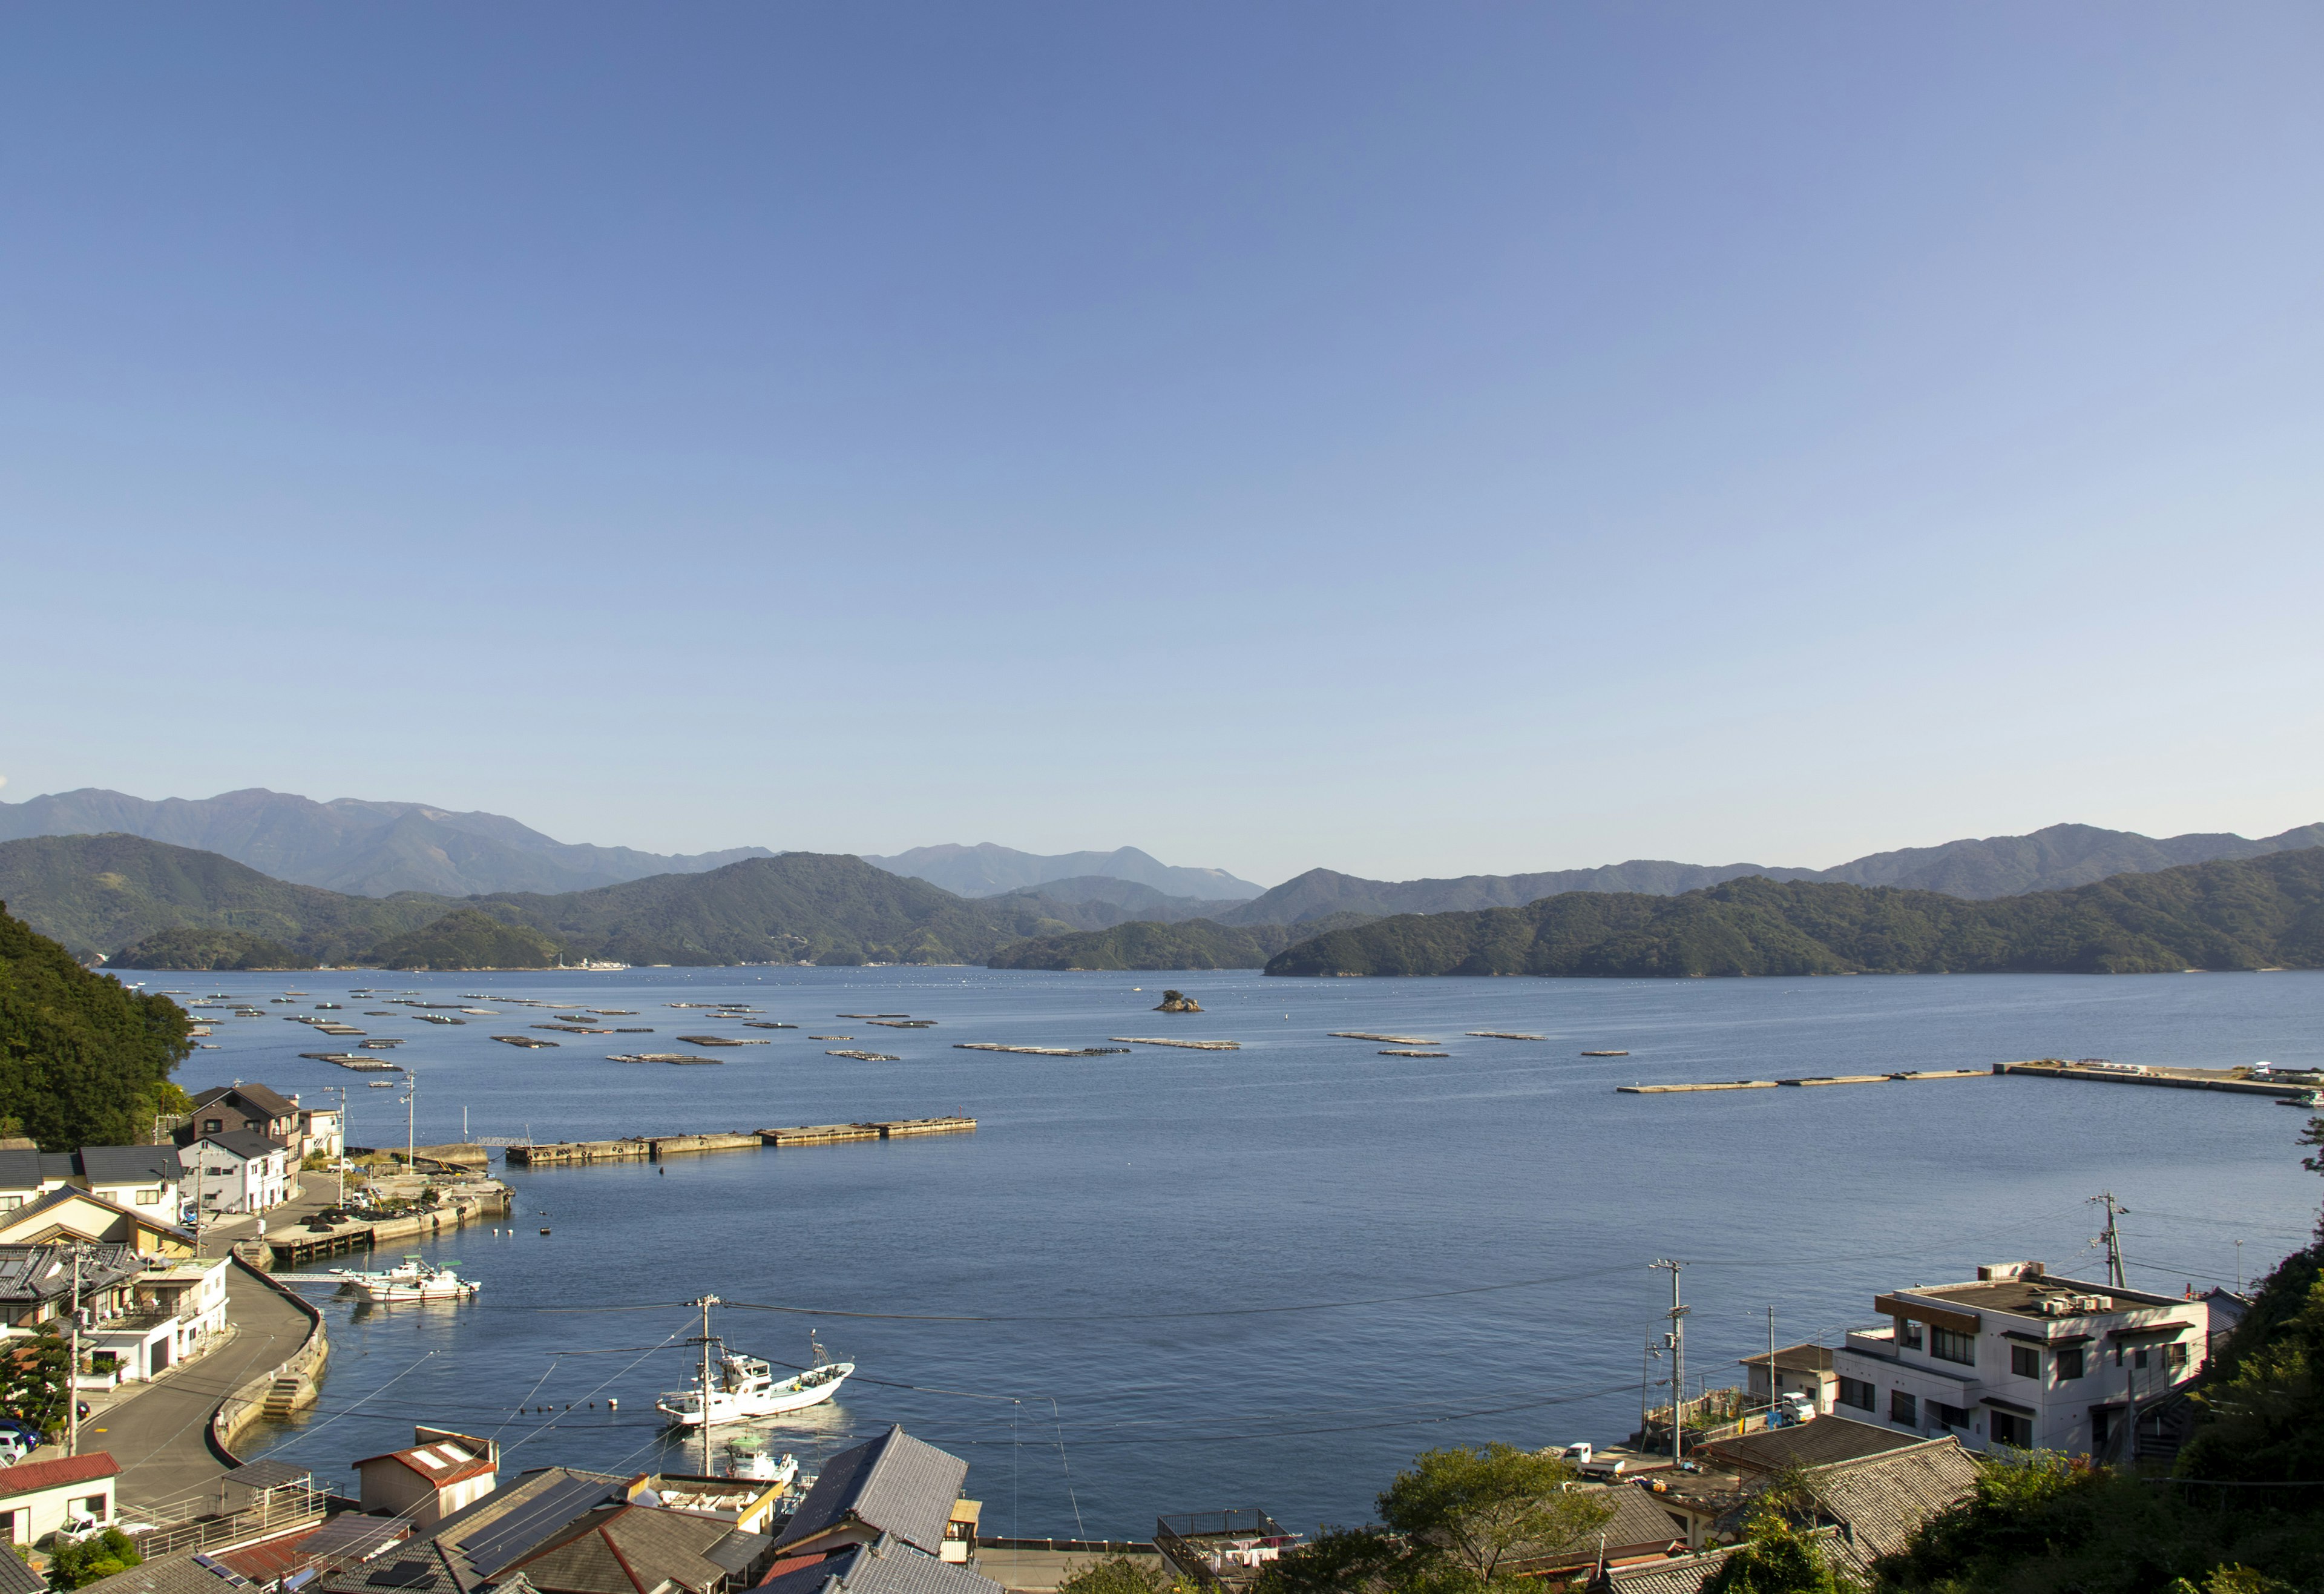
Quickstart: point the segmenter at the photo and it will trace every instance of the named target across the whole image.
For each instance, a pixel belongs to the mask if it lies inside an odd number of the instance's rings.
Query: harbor
[[[758,1150],[973,1132],[978,1127],[975,1117],[957,1115],[927,1117],[599,1140],[535,1144],[513,1143],[503,1146],[503,1160],[511,1166],[530,1168],[576,1166],[602,1163],[646,1162],[706,1152]]]

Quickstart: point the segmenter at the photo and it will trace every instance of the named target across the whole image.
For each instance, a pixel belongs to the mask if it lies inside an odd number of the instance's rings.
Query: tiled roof
[[[852,1518],[875,1532],[888,1534],[930,1554],[937,1553],[967,1469],[966,1462],[908,1436],[899,1426],[891,1426],[887,1433],[831,1458],[777,1543],[796,1543]]]
[[[456,1440],[444,1440],[360,1460],[351,1464],[357,1469],[376,1461],[395,1461],[414,1473],[436,1488],[440,1488],[494,1472],[498,1469],[489,1446],[481,1451]]]
[[[78,1456],[40,1461],[26,1461],[0,1470],[0,1499],[75,1484],[82,1484],[117,1476],[123,1469],[108,1452],[99,1451]]]
[[[820,1562],[771,1578],[759,1586],[771,1594],[818,1594],[837,1580],[831,1594],[1000,1594],[1001,1585],[972,1571],[885,1537],[878,1543],[848,1548]]]
[[[127,1218],[138,1226],[180,1239],[190,1246],[196,1238],[190,1231],[75,1186],[55,1190],[13,1211],[0,1215],[0,1223],[8,1228],[21,1231],[26,1220],[53,1209],[60,1209],[77,1204],[92,1206]],[[171,1153],[174,1162],[174,1150],[162,1148]]]
[[[623,1480],[611,1476],[549,1467],[525,1474],[515,1483],[484,1497],[438,1523],[426,1535],[327,1576],[322,1587],[332,1594],[467,1594],[490,1580],[502,1594],[507,1594],[512,1580],[500,1576],[503,1569],[592,1509],[620,1496]]]
[[[36,1189],[44,1180],[42,1154],[35,1150],[0,1149],[0,1190],[26,1191]]]
[[[1702,1585],[1717,1571],[1726,1557],[1742,1546],[1726,1546],[1717,1550],[1608,1571],[1590,1586],[1600,1594],[1700,1594]],[[1815,1529],[1810,1536],[1818,1540],[1839,1571],[1861,1579],[1865,1564],[1833,1528],[1828,1526]]]
[[[255,1130],[235,1129],[200,1135],[199,1140],[217,1146],[244,1161],[252,1161],[285,1149],[283,1143]]]
[[[152,1559],[138,1566],[84,1586],[84,1594],[230,1594],[231,1590],[251,1587],[249,1581],[211,1556],[185,1552]]]
[[[1827,1513],[1847,1527],[1858,1555],[1868,1558],[1896,1552],[1926,1521],[1970,1495],[1979,1476],[1977,1462],[1951,1435],[1890,1453],[1816,1469],[1809,1475],[1815,1496]]]
[[[240,1101],[261,1116],[272,1118],[295,1116],[300,1110],[297,1104],[263,1084],[244,1083],[237,1085],[211,1088],[192,1098],[194,1107],[198,1109],[217,1101],[231,1098]]]
[[[665,1582],[696,1591],[711,1589],[731,1575],[729,1569],[708,1557],[706,1552],[733,1535],[733,1525],[719,1519],[640,1506],[618,1504],[599,1508],[512,1565],[541,1594],[650,1594]]]
[[[1613,1508],[1613,1515],[1603,1524],[1553,1547],[1526,1547],[1508,1558],[1517,1566],[1531,1571],[1588,1563],[1598,1559],[1601,1541],[1608,1557],[1636,1555],[1684,1542],[1687,1531],[1674,1523],[1654,1494],[1634,1484],[1618,1484],[1596,1493]]]
[[[15,1554],[0,1555],[0,1594],[47,1594],[47,1585],[44,1579]]]
[[[1792,1466],[1812,1467],[1904,1449],[1923,1441],[1915,1436],[1834,1415],[1825,1415],[1803,1424],[1715,1441],[1702,1448],[1708,1453],[1747,1471],[1773,1473]]]
[[[138,1145],[134,1146],[85,1146],[77,1154],[82,1175],[96,1182],[127,1183],[151,1180],[171,1183],[180,1179],[182,1170],[174,1146]]]

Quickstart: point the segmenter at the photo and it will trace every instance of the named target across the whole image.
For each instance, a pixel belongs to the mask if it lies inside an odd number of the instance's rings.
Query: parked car
[[[14,1466],[37,1448],[38,1441],[17,1432],[10,1432],[0,1434],[0,1466]]]

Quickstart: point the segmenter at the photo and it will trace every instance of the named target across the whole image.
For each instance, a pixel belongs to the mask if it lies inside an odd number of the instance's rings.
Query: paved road
[[[337,1173],[309,1172],[293,1179],[298,1192],[281,1205],[263,1215],[266,1235],[278,1236],[294,1231],[304,1236],[303,1222],[308,1215],[337,1204],[340,1184]],[[254,1215],[205,1221],[201,1228],[199,1255],[210,1257],[226,1255],[235,1242],[258,1238],[261,1217]]]
[[[95,1414],[82,1434],[83,1450],[108,1450],[124,1470],[116,1487],[127,1515],[180,1503],[191,1495],[211,1490],[224,1469],[207,1444],[207,1425],[218,1403],[242,1384],[276,1367],[293,1354],[309,1330],[309,1321],[275,1290],[234,1268],[227,1279],[227,1314],[236,1331],[227,1343],[126,1400]]]

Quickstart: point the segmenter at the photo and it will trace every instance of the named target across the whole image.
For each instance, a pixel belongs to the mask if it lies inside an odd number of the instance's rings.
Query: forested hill
[[[1975,902],[1930,892],[1748,877],[1671,897],[1571,892],[1518,908],[1389,917],[1298,942],[1267,963],[1268,975],[1512,975],[1640,977],[1971,972],[2130,973],[2324,967],[2324,848],[2116,876],[2088,886]]]
[[[1065,970],[1171,970],[1259,968],[1301,931],[1279,925],[1228,928],[1206,918],[1171,923],[1140,921],[1097,931],[1028,939],[1005,948],[990,958],[990,966],[998,968]]]
[[[712,871],[659,876],[567,894],[503,894],[459,899],[410,893],[381,899],[355,896],[275,880],[223,857],[125,835],[39,838],[0,843],[0,897],[15,903],[29,924],[84,956],[98,952],[129,965],[178,968],[412,961],[432,967],[472,958],[528,967],[565,953],[642,964],[719,965],[782,961],[961,963],[980,961],[1010,942],[1074,929],[1028,900],[972,901],[845,856],[799,854],[742,860]],[[484,932],[475,914],[534,934],[511,939]]]
[[[191,1051],[188,1014],[166,997],[128,990],[115,978],[85,970],[64,947],[34,932],[0,905],[0,1133],[32,1135],[43,1150],[67,1150],[84,1145],[136,1145],[147,1140],[156,1113],[176,1109],[182,1098],[168,1076]]]

